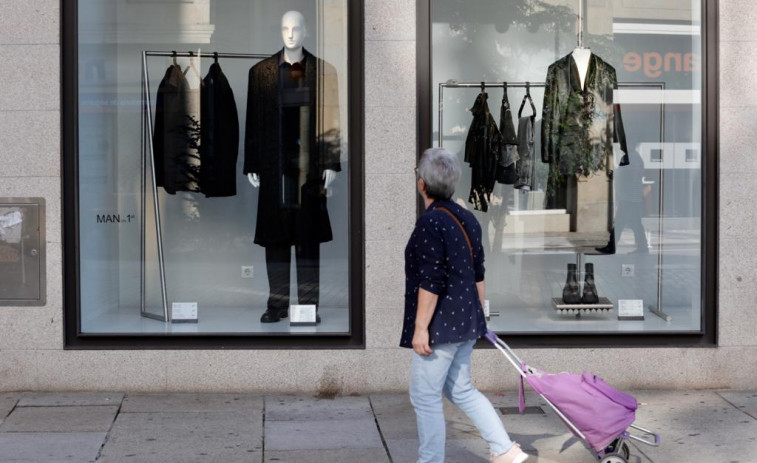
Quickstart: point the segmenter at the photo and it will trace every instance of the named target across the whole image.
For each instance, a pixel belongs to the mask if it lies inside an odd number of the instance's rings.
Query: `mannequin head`
[[[289,51],[297,51],[302,48],[304,41],[307,36],[307,32],[304,15],[297,11],[288,11],[282,16],[281,25],[282,40],[284,44],[284,48]]]

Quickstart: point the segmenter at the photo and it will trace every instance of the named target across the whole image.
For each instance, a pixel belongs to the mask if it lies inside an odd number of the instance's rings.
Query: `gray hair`
[[[418,166],[418,175],[424,182],[426,186],[426,195],[430,198],[438,200],[446,200],[451,198],[455,190],[455,186],[461,175],[461,168],[457,156],[442,148],[429,148],[422,153]]]

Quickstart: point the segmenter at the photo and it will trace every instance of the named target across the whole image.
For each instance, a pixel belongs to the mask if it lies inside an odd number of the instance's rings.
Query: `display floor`
[[[320,335],[349,334],[349,311],[345,308],[320,308],[321,323],[314,327],[290,327],[288,318],[276,323],[262,324],[259,319],[265,309],[239,308],[198,308],[198,323],[168,323],[140,316],[140,311],[137,307],[107,312],[90,320],[82,321],[82,332],[86,334],[192,334],[205,335],[220,334],[224,335],[251,334],[305,334]]]

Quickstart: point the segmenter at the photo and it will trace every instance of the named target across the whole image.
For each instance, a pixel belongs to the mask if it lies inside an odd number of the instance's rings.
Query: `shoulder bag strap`
[[[471,257],[471,261],[473,261],[473,253],[472,244],[469,236],[464,227],[460,221],[455,214],[448,209],[444,207],[439,206],[434,208],[435,210],[439,210],[445,213],[451,217],[459,227],[463,233],[467,243]]]

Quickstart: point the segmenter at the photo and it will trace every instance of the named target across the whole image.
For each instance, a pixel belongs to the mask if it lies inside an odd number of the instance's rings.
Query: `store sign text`
[[[130,223],[137,218],[134,214],[130,214],[123,216],[120,214],[97,214],[96,219],[97,224],[113,224]]]
[[[658,52],[646,52],[642,53],[630,52],[623,57],[623,65],[625,70],[629,72],[634,72],[643,71],[644,75],[650,78],[656,78],[661,76],[663,72],[699,72],[700,68],[700,57],[693,53],[668,52],[663,54]]]

